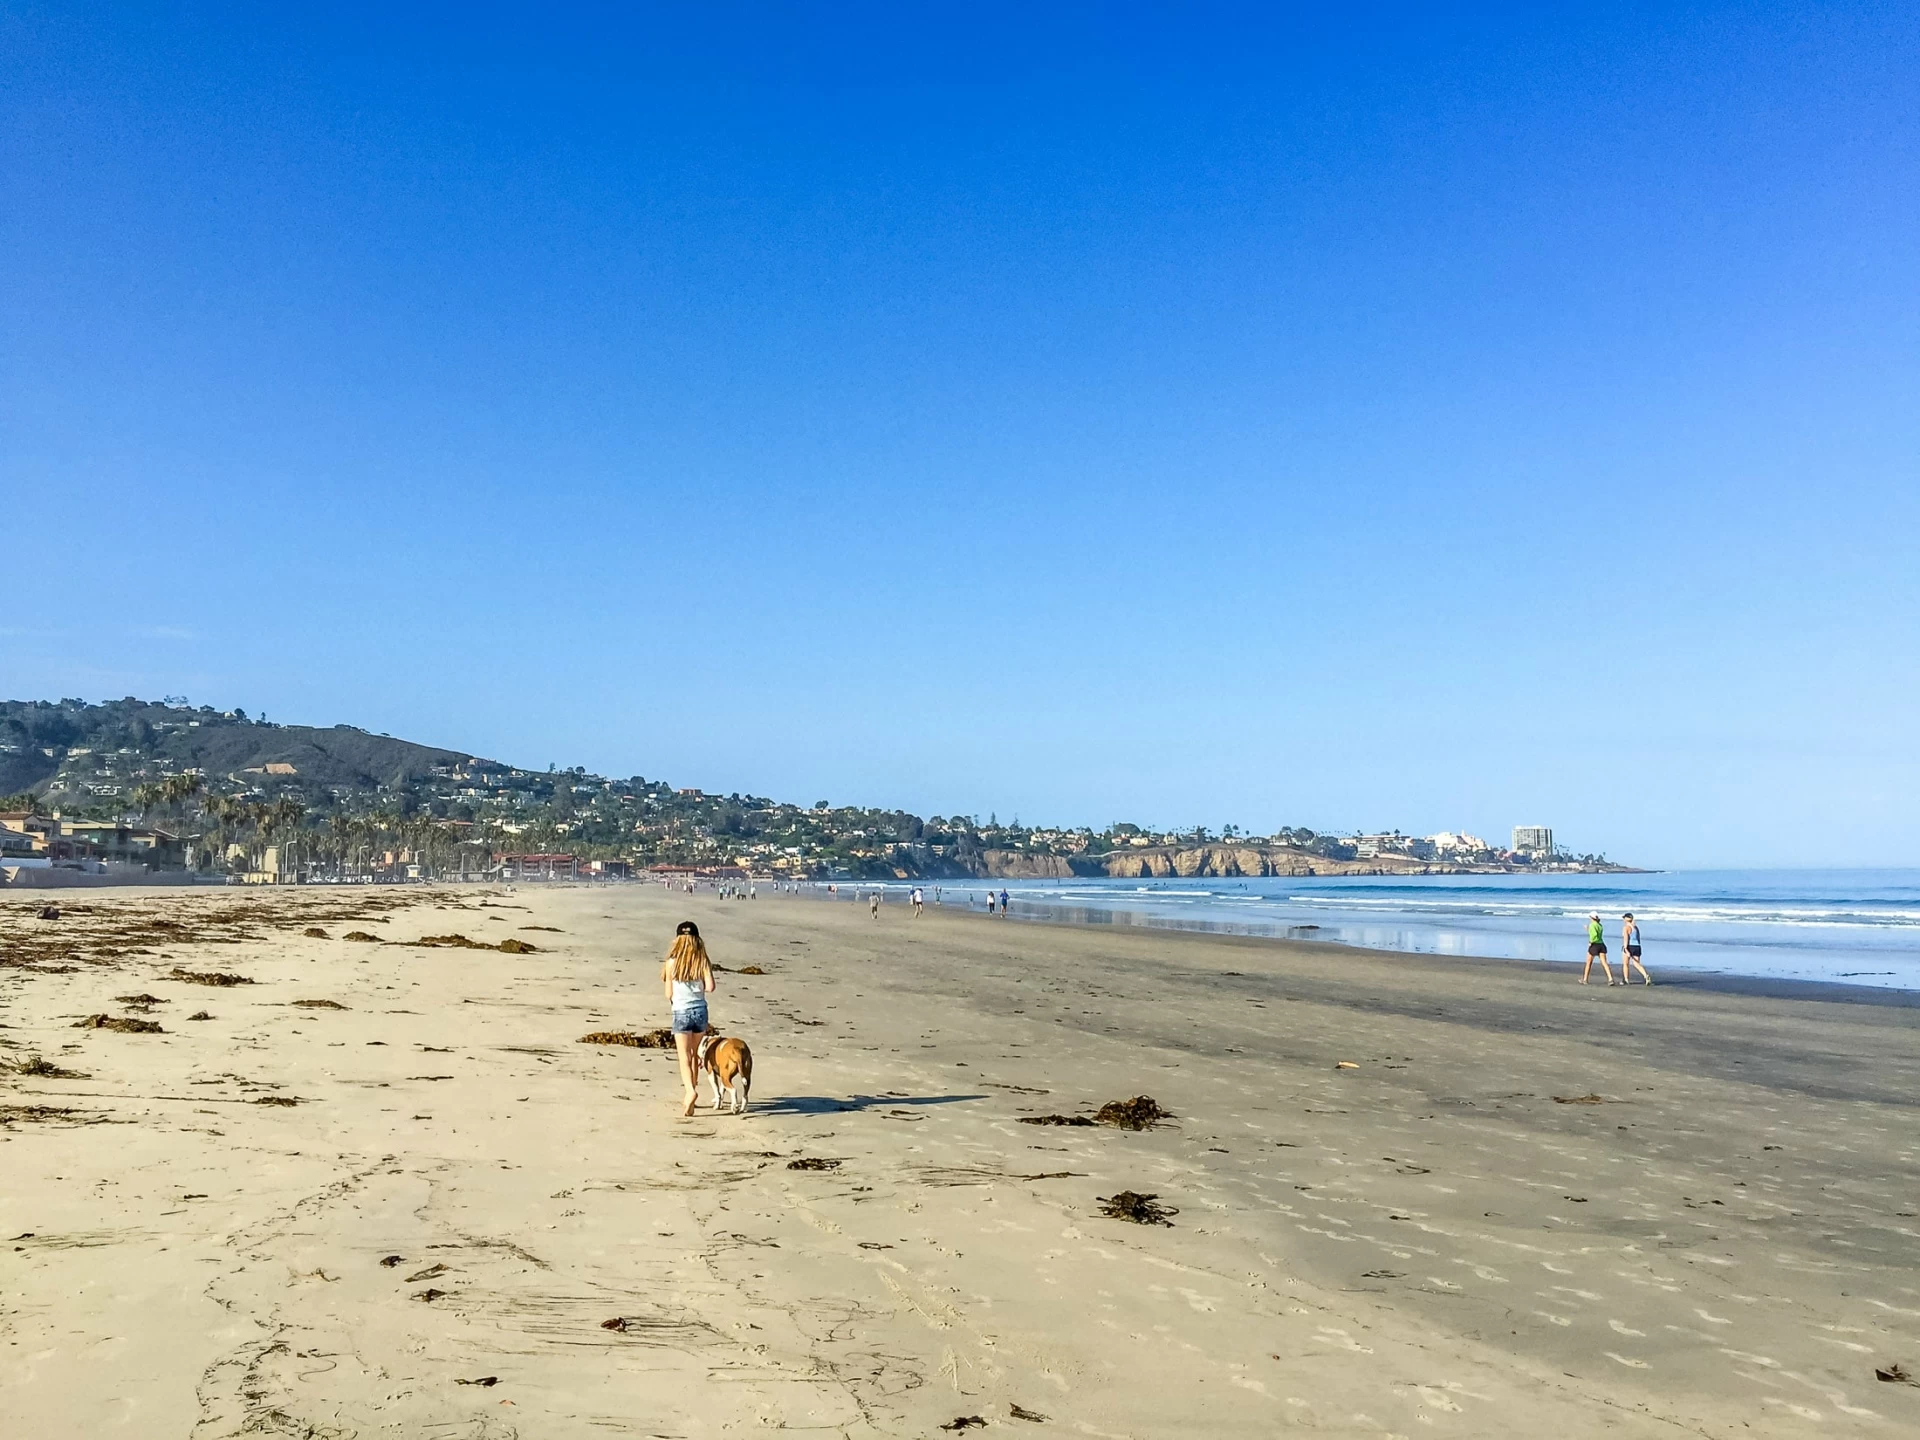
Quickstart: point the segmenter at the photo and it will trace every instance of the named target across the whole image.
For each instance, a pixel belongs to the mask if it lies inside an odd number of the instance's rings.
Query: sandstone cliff
[[[1076,873],[1126,878],[1248,877],[1383,874],[1430,871],[1436,867],[1404,856],[1382,856],[1371,859],[1346,861],[1331,859],[1290,847],[1222,844],[1183,847],[1155,847],[1133,848],[1095,857],[1075,857]]]
[[[1069,857],[1007,850],[987,850],[982,853],[984,865],[983,874],[990,878],[1035,879],[1071,878],[1076,872]]]
[[[997,849],[982,851],[976,865],[957,864],[937,871],[930,868],[922,874],[944,874],[1013,879],[1065,879],[1073,876],[1127,878],[1191,878],[1446,873],[1456,868],[1393,855],[1350,861],[1331,859],[1290,847],[1219,843],[1184,847],[1163,846],[1131,848],[1094,856],[1066,856]]]

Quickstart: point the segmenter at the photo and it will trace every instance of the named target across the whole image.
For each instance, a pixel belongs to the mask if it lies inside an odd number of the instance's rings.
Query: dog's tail
[[[735,1081],[735,1087],[739,1100],[739,1112],[744,1113],[747,1108],[752,1077],[752,1054],[748,1050],[742,1057],[742,1062]]]

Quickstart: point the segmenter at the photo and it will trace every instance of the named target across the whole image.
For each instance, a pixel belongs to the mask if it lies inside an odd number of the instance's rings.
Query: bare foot
[[[683,1110],[683,1117],[690,1117],[694,1115],[697,1102],[697,1095],[687,1096]]]

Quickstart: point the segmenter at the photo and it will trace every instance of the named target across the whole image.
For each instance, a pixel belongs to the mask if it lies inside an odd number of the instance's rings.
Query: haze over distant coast
[[[615,780],[579,768],[535,770],[353,728],[283,725],[236,710],[130,699],[93,704],[78,700],[0,702],[0,808],[148,825],[179,841],[179,863],[195,869],[259,873],[267,849],[300,851],[315,879],[404,863],[373,857],[404,854],[425,875],[481,870],[499,852],[565,853],[630,866],[737,867],[792,878],[1128,878],[1619,871],[1602,857],[1558,853],[1549,830],[1518,852],[1471,836],[1331,835],[1293,827],[1256,837],[1232,825],[1171,831],[1121,821],[1104,827],[1053,827],[818,802],[807,806],[737,793],[719,795],[636,776]]]

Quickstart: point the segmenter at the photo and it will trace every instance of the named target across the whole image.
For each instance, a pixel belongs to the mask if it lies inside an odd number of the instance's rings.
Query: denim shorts
[[[675,1009],[672,1014],[672,1034],[703,1034],[709,1029],[708,1014],[706,1007],[702,1005],[691,1009]]]

